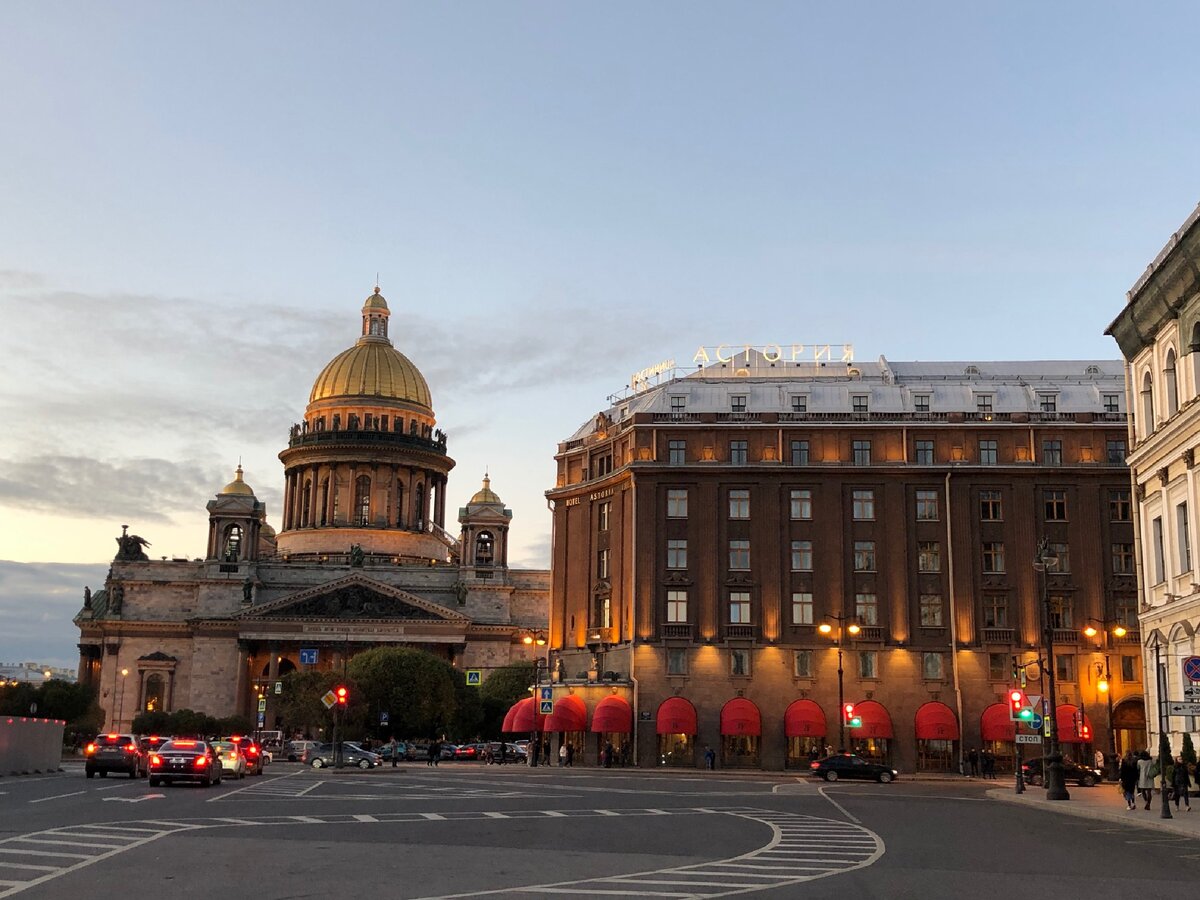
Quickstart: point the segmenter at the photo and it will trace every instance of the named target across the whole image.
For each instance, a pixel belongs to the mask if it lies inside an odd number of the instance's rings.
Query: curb
[[[1026,795],[1018,795],[1012,790],[989,790],[986,795],[991,799],[1032,808],[1037,808],[1052,812],[1095,821],[1110,822],[1122,825],[1157,830],[1200,840],[1200,835],[1195,827],[1190,827],[1179,822],[1178,818],[1167,819],[1130,816],[1127,810],[1112,810],[1086,805],[1073,804],[1072,801],[1052,801],[1031,798]]]

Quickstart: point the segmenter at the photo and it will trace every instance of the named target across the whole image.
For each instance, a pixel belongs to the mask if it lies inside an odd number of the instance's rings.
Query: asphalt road
[[[371,772],[315,770],[278,762],[263,775],[214,787],[180,786],[150,789],[145,780],[85,779],[78,766],[55,776],[0,779],[0,898],[206,897],[321,898],[340,897],[714,897],[748,893],[769,900],[781,898],[1018,898],[1024,896],[1126,898],[1147,890],[1164,897],[1189,896],[1200,873],[1200,840],[1016,807],[984,797],[985,783],[818,784],[788,776],[483,766],[475,763],[391,767]]]

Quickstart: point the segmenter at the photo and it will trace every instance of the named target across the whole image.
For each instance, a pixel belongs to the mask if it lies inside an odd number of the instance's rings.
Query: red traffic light
[[[1029,706],[1025,692],[1019,689],[1012,689],[1009,693],[1009,697],[1010,713],[1012,717],[1017,718],[1023,709]]]
[[[844,703],[843,710],[844,716],[846,721],[850,721],[854,716],[854,703]]]
[[[342,685],[336,688],[337,703],[340,705],[346,705],[348,700],[348,689]]]

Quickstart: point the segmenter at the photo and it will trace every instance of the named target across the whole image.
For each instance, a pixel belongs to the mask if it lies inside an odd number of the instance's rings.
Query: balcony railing
[[[986,627],[982,631],[983,639],[983,643],[1011,645],[1013,641],[1014,629],[1010,628]]]
[[[1075,645],[1079,643],[1081,639],[1081,633],[1076,629],[1054,628],[1053,631],[1053,639],[1056,644],[1069,645]]]
[[[884,628],[881,626],[863,626],[855,639],[862,641],[875,642],[880,642],[884,640]]]
[[[661,633],[663,638],[670,639],[684,639],[691,640],[693,637],[693,625],[689,623],[666,623],[661,626]]]
[[[436,440],[406,433],[359,429],[355,430],[344,429],[300,432],[293,429],[288,443],[289,448],[338,444],[336,443],[370,444],[383,447],[410,449],[443,455],[447,453],[445,439]]]
[[[726,625],[725,632],[725,637],[732,639],[753,639],[755,636],[755,626],[751,625],[731,625]]]

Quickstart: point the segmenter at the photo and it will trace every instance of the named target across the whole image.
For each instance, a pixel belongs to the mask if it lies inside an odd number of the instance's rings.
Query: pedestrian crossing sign
[[[553,715],[554,702],[552,699],[542,699],[540,702],[539,715]]]
[[[466,684],[469,686],[480,686],[482,683],[482,670],[476,669],[469,669],[465,671],[466,679]]]
[[[553,688],[549,687],[542,687],[540,690],[540,698],[542,701],[553,700]]]

